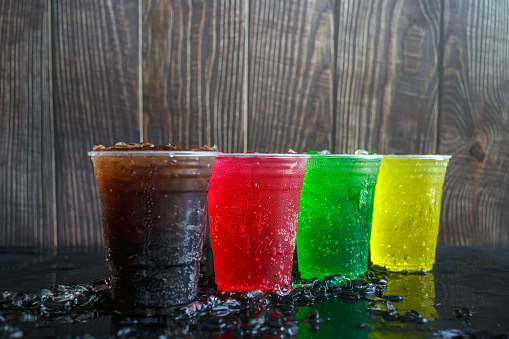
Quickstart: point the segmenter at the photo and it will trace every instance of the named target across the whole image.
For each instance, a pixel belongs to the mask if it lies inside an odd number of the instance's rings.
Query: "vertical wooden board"
[[[243,107],[242,83],[244,76],[244,33],[243,0],[216,1],[196,0],[183,1],[143,0],[143,89],[144,139],[157,144],[169,142],[186,147],[206,144],[211,145],[217,144],[220,150],[226,152],[241,152],[244,147],[244,125],[245,113]]]
[[[115,1],[97,1],[91,0],[69,1],[58,0],[52,2],[53,26],[53,54],[56,161],[56,178],[58,229],[58,246],[95,246],[103,243],[103,235],[99,200],[91,162],[87,154],[94,144],[112,144],[118,141],[134,142],[139,140],[138,83],[138,28],[139,5],[137,0]]]
[[[441,228],[439,239],[442,244],[469,246],[509,246],[509,62],[509,1],[472,1],[446,0],[444,10],[444,38],[443,81],[440,106],[439,143],[439,152],[453,155],[446,177],[442,202]]]
[[[333,24],[334,0],[287,1],[251,0],[249,12],[250,21],[249,28],[249,65],[248,90],[249,94],[248,125],[248,151],[267,152],[285,152],[292,148],[300,152],[312,149],[330,149],[332,145],[332,119],[333,47],[334,43],[333,32]]]
[[[337,67],[336,118],[336,151],[341,152],[352,152],[360,148],[379,153],[416,154],[435,153],[437,149],[438,57],[440,22],[440,1],[430,0],[384,0],[380,1],[364,0],[340,0],[337,15],[337,38],[336,63]]]
[[[52,130],[50,105],[49,52],[49,19],[48,3],[44,1],[12,0],[0,2],[0,184],[0,246],[13,246],[36,247],[53,246],[54,234],[53,228],[55,220],[52,208],[54,204],[52,165]]]

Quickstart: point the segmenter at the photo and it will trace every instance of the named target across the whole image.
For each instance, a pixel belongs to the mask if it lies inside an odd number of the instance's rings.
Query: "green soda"
[[[372,219],[375,188],[382,156],[374,155],[338,155],[311,155],[308,161],[302,187],[296,245],[297,243],[298,268],[302,278],[307,279],[315,277],[320,279],[330,275],[341,274],[351,278],[362,276],[366,271]]]

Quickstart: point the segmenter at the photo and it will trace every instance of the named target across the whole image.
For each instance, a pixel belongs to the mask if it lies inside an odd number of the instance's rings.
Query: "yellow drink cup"
[[[370,240],[371,260],[373,265],[383,267],[389,271],[404,272],[431,271],[435,260],[436,246],[439,226],[442,190],[447,165],[451,156],[445,155],[388,155],[382,160],[375,192],[371,242]]]

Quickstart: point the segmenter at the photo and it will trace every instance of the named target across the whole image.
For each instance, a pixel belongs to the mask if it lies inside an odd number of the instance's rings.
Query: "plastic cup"
[[[101,151],[88,153],[92,159],[100,195],[103,217],[104,234],[106,242],[107,258],[112,276],[112,295],[116,309],[122,313],[140,315],[166,314],[172,306],[188,303],[196,297],[197,293],[205,223],[207,190],[216,152],[182,151],[141,151]]]
[[[220,291],[248,291],[256,289],[271,290],[284,289],[290,284],[298,216],[300,194],[308,155],[247,153],[245,154],[219,154],[215,160],[208,197],[210,230],[214,261],[215,281]]]
[[[374,265],[383,267],[390,271],[406,271],[411,272],[432,270],[434,264],[440,216],[442,189],[447,165],[451,156],[445,155],[388,155],[383,159],[376,189],[371,246],[371,260]]]
[[[301,196],[297,238],[298,268],[302,278],[307,279],[315,277],[320,279],[330,275],[341,274],[351,278],[355,278],[366,273],[373,211],[374,196],[378,173],[382,157],[378,155],[333,155],[312,155],[308,160]]]

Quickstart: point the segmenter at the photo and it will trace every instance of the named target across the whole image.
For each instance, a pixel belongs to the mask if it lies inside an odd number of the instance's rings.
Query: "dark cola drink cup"
[[[170,313],[172,307],[190,302],[196,297],[197,293],[206,216],[207,191],[216,153],[202,148],[194,150],[180,150],[171,145],[157,147],[148,143],[138,144],[118,143],[113,147],[96,146],[89,154],[93,162],[101,203],[108,264],[111,272],[113,301],[117,310],[125,314],[145,316]]]

